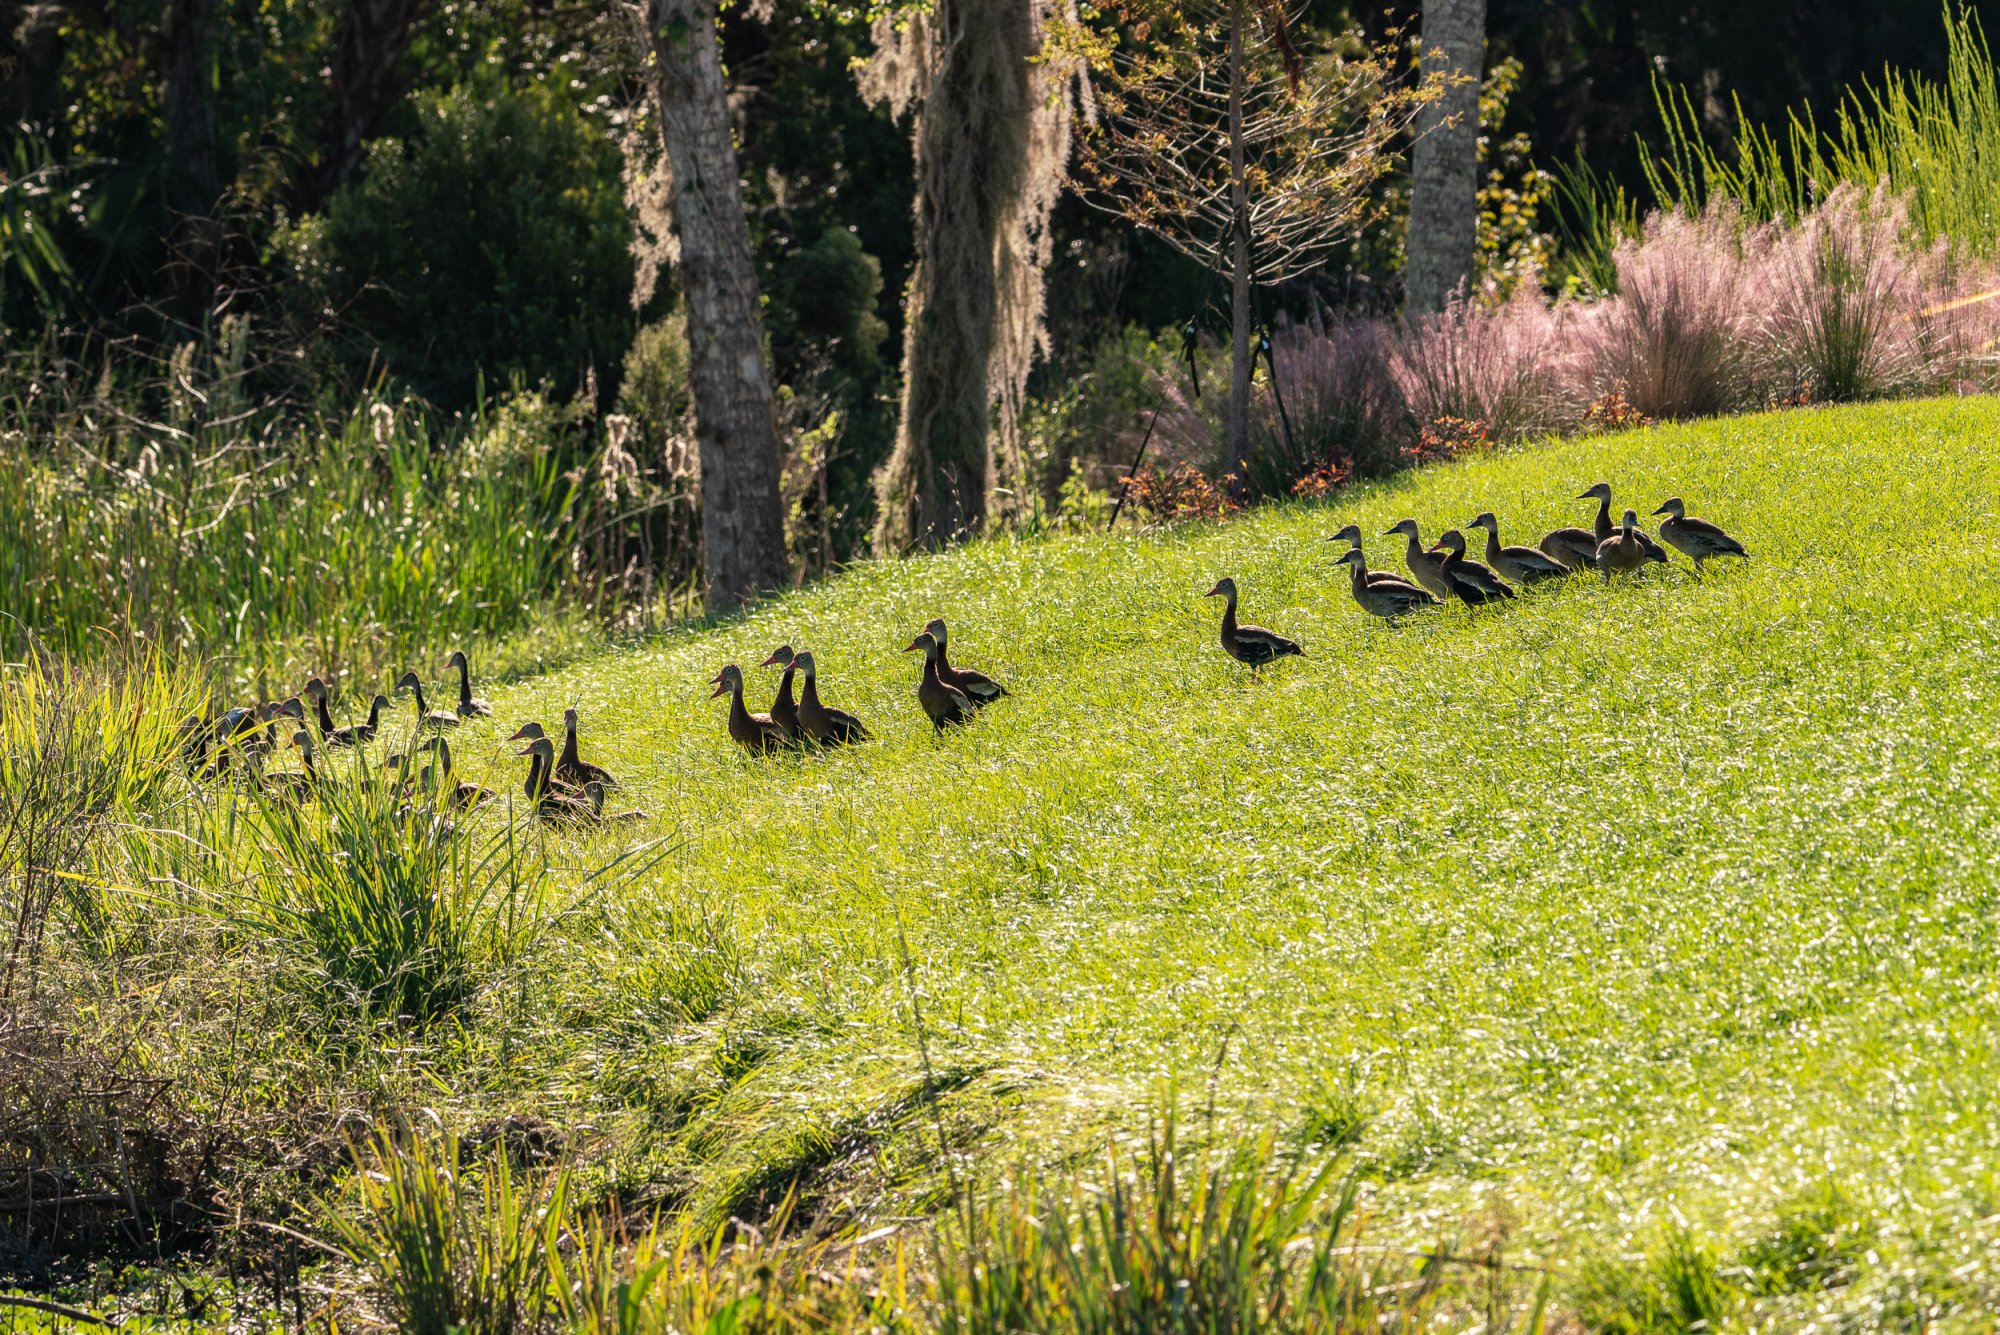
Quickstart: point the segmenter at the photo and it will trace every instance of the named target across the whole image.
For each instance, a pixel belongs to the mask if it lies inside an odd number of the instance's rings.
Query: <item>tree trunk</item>
[[[686,305],[691,383],[701,474],[701,511],[709,609],[722,610],[784,585],[788,572],[779,484],[780,457],[772,393],[764,357],[757,285],[718,47],[715,0],[652,0],[651,27],[662,138],[671,176],[671,211],[679,252],[679,279]]]
[[[1229,70],[1229,134],[1232,216],[1232,330],[1231,395],[1229,407],[1229,436],[1233,495],[1246,496],[1252,371],[1251,261],[1243,102],[1243,6],[1239,0],[1231,8]]]
[[[424,10],[426,0],[350,0],[345,7],[329,68],[330,87],[334,102],[334,121],[323,142],[319,167],[307,188],[306,207],[315,209],[335,192],[358,177],[369,141],[380,133],[383,120],[404,93],[403,58],[411,43],[414,27]]]
[[[208,57],[211,0],[170,0],[167,22],[168,49],[165,88],[165,146],[168,204],[174,213],[185,216],[206,214],[215,203],[218,189],[217,150],[210,61]]]
[[[1049,216],[1067,166],[1071,109],[1065,64],[1038,61],[1042,7],[1037,0],[939,0],[931,13],[898,14],[903,33],[878,23],[876,68],[864,77],[864,90],[900,111],[916,105],[916,252],[906,323],[903,399],[895,449],[876,480],[881,510],[874,541],[880,551],[939,545],[980,531],[996,488],[1018,488],[1023,480],[1014,428],[1025,379],[1040,341]]]
[[[1422,40],[1425,73],[1440,69],[1457,79],[1422,115],[1412,157],[1412,185],[1405,282],[1405,309],[1412,314],[1442,310],[1452,295],[1471,280],[1476,252],[1478,100],[1484,49],[1486,0],[1422,0]]]

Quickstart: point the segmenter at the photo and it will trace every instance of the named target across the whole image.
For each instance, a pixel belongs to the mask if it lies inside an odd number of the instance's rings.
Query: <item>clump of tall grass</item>
[[[1567,379],[1552,370],[1551,362],[1564,348],[1568,312],[1544,301],[1532,284],[1522,284],[1511,299],[1493,306],[1457,299],[1441,314],[1415,316],[1396,327],[1394,338],[1393,373],[1410,420],[1426,425],[1446,418],[1482,422],[1496,438],[1517,439],[1556,428],[1574,418],[1579,408]]]

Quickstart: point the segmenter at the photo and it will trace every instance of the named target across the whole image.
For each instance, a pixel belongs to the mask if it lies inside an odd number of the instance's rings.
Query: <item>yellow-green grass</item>
[[[873,1132],[928,1136],[918,1024],[967,1173],[1086,1148],[1107,1127],[1140,1128],[1166,1082],[1237,1121],[1328,1139],[1353,1130],[1380,1229],[1416,1238],[1504,1217],[1515,1249],[1565,1262],[1651,1246],[1674,1219],[1737,1249],[1830,1190],[1875,1230],[1876,1272],[2000,1295],[2000,1119],[2000,875],[2000,573],[2000,404],[1951,400],[1778,413],[1533,446],[1216,524],[1009,543],[866,566],[743,616],[490,692],[497,717],[458,730],[460,769],[512,789],[524,767],[499,740],[523,720],[582,710],[585,755],[612,769],[649,822],[566,842],[557,857],[586,865],[648,838],[681,845],[620,894],[608,933],[550,939],[527,1037],[485,1076],[491,1095],[591,1132],[699,1208],[727,1210],[798,1165],[845,1165],[837,1204],[869,1209],[940,1180],[920,1156],[870,1157]],[[1699,583],[1683,558],[1614,586],[1585,575],[1492,610],[1441,609],[1390,629],[1361,614],[1324,537],[1352,519],[1373,535],[1409,514],[1430,534],[1492,508],[1511,543],[1592,515],[1576,493],[1601,478],[1644,516],[1671,493],[1742,539],[1751,561],[1715,561]],[[817,651],[823,697],[867,720],[878,739],[837,753],[755,760],[731,746],[707,682],[726,661],[742,664],[765,708],[777,674],[754,666],[779,642]],[[1013,695],[940,740],[917,707],[911,636],[934,615],[950,618],[954,659],[1004,680]],[[1244,617],[1299,639],[1307,652],[1253,677],[1217,647],[1218,602],[1200,596],[1223,573],[1242,587]],[[1401,566],[1395,540],[1374,538],[1373,564]]]

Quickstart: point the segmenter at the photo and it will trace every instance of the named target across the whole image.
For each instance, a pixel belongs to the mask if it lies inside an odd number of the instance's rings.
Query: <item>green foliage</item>
[[[798,360],[807,346],[862,384],[873,382],[884,369],[882,353],[888,330],[878,311],[882,282],[880,261],[863,250],[859,238],[845,227],[829,226],[809,245],[787,255],[779,267],[770,332],[775,344],[793,344],[792,358]]]
[[[463,90],[427,98],[418,109],[418,127],[407,140],[382,140],[371,147],[366,176],[331,201],[322,233],[295,244],[303,277],[324,264],[331,288],[322,297],[340,311],[358,361],[379,354],[391,370],[446,408],[473,404],[481,386],[520,376],[532,386],[547,384],[559,399],[573,395],[593,367],[601,377],[620,363],[630,337],[631,239],[613,146],[545,83],[484,98]]]

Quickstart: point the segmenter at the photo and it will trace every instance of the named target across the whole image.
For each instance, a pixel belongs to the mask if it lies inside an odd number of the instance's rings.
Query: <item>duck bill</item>
[[[785,662],[780,657],[779,653],[775,651],[761,662],[758,666],[767,667],[775,665],[781,665]]]
[[[708,698],[711,699],[716,698],[724,694],[728,688],[726,684],[721,679],[717,679],[713,682],[714,688]]]
[[[1655,517],[1669,513],[1669,507],[1664,505],[1651,512],[1651,516]]]
[[[1221,596],[1223,591],[1219,585],[1212,588],[1202,596],[1209,597]]]
[[[510,742],[522,740],[528,736],[529,732],[529,727],[525,725],[504,740]]]
[[[902,652],[907,653],[917,651],[922,647],[920,642],[914,641],[903,648]]]

